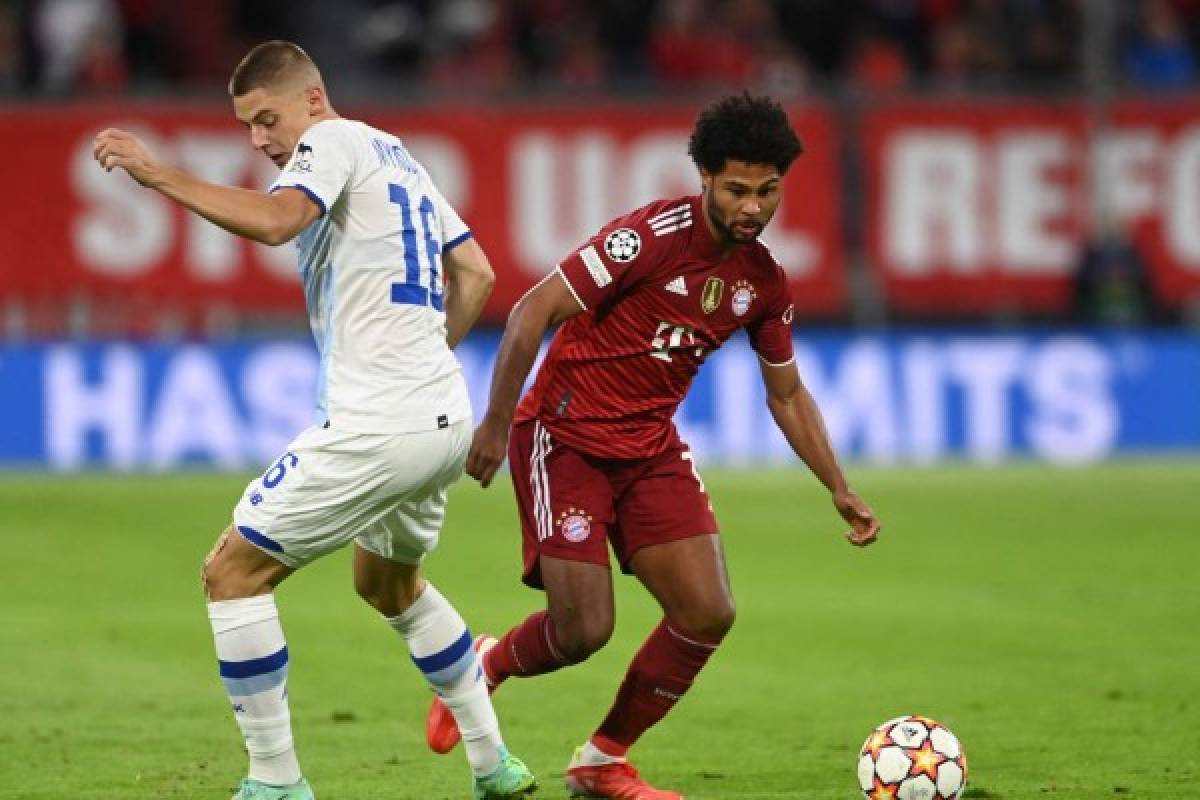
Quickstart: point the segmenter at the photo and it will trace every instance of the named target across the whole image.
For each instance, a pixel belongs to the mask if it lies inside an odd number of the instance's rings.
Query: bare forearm
[[[808,391],[802,386],[798,386],[795,392],[788,398],[768,398],[768,405],[778,426],[795,453],[805,462],[826,488],[835,493],[847,491],[847,484],[831,444],[819,410]]]
[[[450,347],[454,348],[466,335],[478,318],[494,284],[494,278],[489,275],[472,273],[451,276],[447,283],[445,301],[447,340]]]
[[[237,187],[222,186],[205,182],[174,167],[165,167],[152,185],[156,190],[228,232],[274,246],[291,238],[277,218],[276,209],[270,196],[260,192]]]
[[[487,415],[507,424],[511,422],[522,389],[536,359],[541,340],[547,328],[546,322],[529,313],[523,303],[518,303],[513,311],[499,347],[490,393]]]

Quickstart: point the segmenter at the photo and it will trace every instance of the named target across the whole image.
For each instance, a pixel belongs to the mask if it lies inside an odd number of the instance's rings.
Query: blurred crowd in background
[[[231,68],[252,44],[276,37],[299,41],[322,67],[332,95],[349,108],[398,109],[406,102],[444,99],[455,102],[529,100],[548,109],[591,97],[628,99],[648,106],[668,97],[691,105],[722,91],[746,88],[792,102],[819,98],[837,125],[842,157],[836,176],[845,192],[833,195],[848,221],[832,236],[844,238],[850,298],[840,319],[858,323],[892,319],[870,273],[864,144],[855,142],[860,116],[881,96],[923,98],[1015,98],[1045,111],[1081,97],[1092,112],[1114,107],[1108,101],[1152,96],[1168,98],[1150,118],[1155,126],[1200,86],[1200,0],[525,0],[0,0],[0,94],[11,109],[36,108],[44,101],[83,108],[93,99],[147,98],[143,108],[195,98],[211,103],[222,98]],[[1055,320],[1107,325],[1182,324],[1200,326],[1200,293],[1163,307],[1161,288],[1148,279],[1147,249],[1124,227],[1091,221],[1072,256],[1071,310],[1057,309]],[[0,329],[12,337],[68,330],[130,330],[130,323],[97,324],[104,302],[81,291],[31,299],[10,287],[0,310]],[[1192,212],[1172,164],[1189,165],[1187,147],[1135,130],[1152,138],[1129,145],[1128,157],[1164,166],[1136,167],[1159,184],[1160,197],[1183,197],[1181,214],[1168,215],[1169,201],[1143,208],[1146,189],[1139,184],[1128,191],[1140,213],[1178,221]],[[991,318],[1000,322],[1047,317],[998,302]],[[1176,250],[1189,245],[1186,221],[1163,235]],[[220,328],[238,331],[253,314],[242,313]],[[987,227],[985,202],[978,226]]]
[[[426,94],[449,90],[505,94],[678,90],[749,86],[785,95],[832,88],[874,92],[921,88],[1071,91],[1100,82],[1113,89],[1184,89],[1196,85],[1200,32],[1200,0],[603,0],[204,0],[0,0],[0,93],[29,96],[79,96],[138,93],[209,93],[223,86],[233,65],[250,44],[273,37],[303,41],[320,64],[337,64],[332,82],[340,94]]]

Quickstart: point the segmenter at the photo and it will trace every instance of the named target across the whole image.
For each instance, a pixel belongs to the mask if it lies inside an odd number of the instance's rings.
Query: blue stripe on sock
[[[237,529],[248,541],[262,548],[276,552],[283,553],[283,547],[277,542],[256,530],[247,526],[238,525]]]
[[[287,666],[288,660],[288,651],[286,645],[275,653],[261,658],[239,661],[229,661],[219,660],[221,678],[243,679],[274,672]]]
[[[468,650],[458,661],[441,670],[434,672],[425,673],[426,679],[434,686],[446,686],[457,682],[470,669],[479,669],[477,657],[473,650]]]
[[[465,630],[463,634],[457,641],[438,653],[424,657],[413,656],[413,661],[424,674],[430,675],[441,671],[459,662],[463,656],[471,651],[472,643],[472,638],[469,630]]]
[[[245,678],[237,678],[221,677],[227,692],[231,697],[245,697],[261,693],[277,687],[286,682],[288,674],[288,668],[286,664],[279,669],[272,672]]]

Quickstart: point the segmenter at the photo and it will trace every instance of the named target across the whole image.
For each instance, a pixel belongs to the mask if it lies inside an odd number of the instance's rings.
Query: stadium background
[[[658,2],[208,3],[175,10],[151,1],[55,0],[4,7],[0,78],[12,91],[0,114],[9,190],[0,201],[5,430],[0,464],[53,468],[255,467],[268,461],[304,421],[314,370],[290,246],[273,249],[243,243],[90,162],[91,137],[107,125],[140,130],[164,156],[211,180],[261,188],[275,168],[251,150],[221,91],[229,67],[248,44],[271,34],[303,40],[323,66],[337,108],[401,134],[472,226],[500,276],[484,324],[497,327],[519,294],[607,219],[653,198],[696,189],[684,142],[699,104],[739,86],[773,93],[785,102],[809,149],[788,179],[784,203],[766,238],[792,278],[801,363],[842,452],[875,462],[999,461],[1018,455],[1056,463],[1200,448],[1200,350],[1194,333],[1200,314],[1200,97],[1194,94],[1196,3],[1083,4],[1061,0],[861,2]],[[746,463],[786,459],[782,442],[761,419],[752,358],[738,344],[716,355],[680,418],[704,460]],[[480,410],[496,334],[484,329],[464,346],[462,354]]]
[[[784,102],[808,148],[787,179],[785,201],[766,238],[793,280],[798,364],[865,495],[881,509],[889,537],[863,561],[825,542],[835,523],[764,414],[755,361],[741,336],[709,360],[678,419],[696,449],[726,527],[742,615],[729,651],[656,749],[673,756],[695,752],[739,697],[772,728],[771,707],[804,709],[807,732],[795,745],[757,747],[709,772],[649,762],[697,798],[846,797],[857,741],[879,720],[914,711],[944,717],[965,741],[984,797],[1185,796],[1198,785],[1193,697],[1197,597],[1178,565],[1195,563],[1193,496],[1200,479],[1200,3],[1190,0],[627,0],[261,1],[33,0],[0,3],[0,439],[0,537],[4,541],[0,747],[13,754],[0,797],[194,797],[240,770],[233,727],[223,715],[191,574],[250,472],[265,468],[309,419],[316,366],[290,246],[273,250],[239,241],[91,162],[91,137],[108,125],[136,129],[165,157],[212,181],[263,188],[275,168],[252,150],[223,93],[229,69],[252,43],[277,36],[302,42],[322,67],[335,107],[401,135],[475,231],[499,275],[481,327],[458,349],[480,413],[503,316],[523,291],[608,218],[654,197],[698,187],[684,144],[698,107],[729,90],[767,91]],[[335,680],[347,652],[394,669],[386,643],[324,564],[284,599],[290,633],[314,659],[295,677],[302,752],[333,796],[372,796],[371,775],[344,771],[347,713],[323,700],[357,708],[359,748],[391,736],[399,754],[440,788],[462,777],[423,759],[420,744]],[[496,563],[514,567],[511,499],[459,484],[454,536],[432,568],[474,623],[504,625],[533,602]],[[545,772],[609,699],[610,686],[654,614],[622,583],[623,626],[593,672],[558,676],[565,741],[502,694],[502,714]],[[925,617],[924,674],[880,669],[871,641],[842,631],[909,631],[922,606],[953,631],[944,635]],[[146,706],[183,707],[172,743],[144,732],[116,685],[139,680]],[[790,655],[782,672],[746,655],[797,623],[813,646]],[[406,726],[417,733],[423,696],[408,685]],[[774,547],[799,554],[802,578],[780,567]],[[61,585],[95,600],[84,610]],[[48,751],[57,783],[43,781]]]

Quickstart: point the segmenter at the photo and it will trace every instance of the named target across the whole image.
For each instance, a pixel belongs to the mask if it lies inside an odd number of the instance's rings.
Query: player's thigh
[[[735,608],[722,545],[718,535],[709,533],[640,548],[631,558],[631,569],[659,603],[669,621],[686,632],[712,640],[719,640],[734,624]]]
[[[615,608],[611,568],[584,561],[562,559],[542,554],[539,559],[541,577],[545,585],[548,612],[555,626],[556,638],[566,657],[572,661],[579,661],[602,648],[610,640],[615,624]]]
[[[515,425],[509,439],[509,462],[522,532],[524,563],[523,581],[535,588],[545,588],[540,562],[542,555],[566,561],[589,563],[608,570],[609,563],[607,539],[609,526],[613,519],[613,499],[611,486],[605,473],[580,454],[555,440],[537,421]]]
[[[384,559],[408,565],[419,565],[428,553],[435,549],[439,541],[445,518],[449,488],[461,477],[466,456],[470,446],[471,422],[463,421],[440,430],[398,435],[393,452],[391,491],[391,506],[357,534],[354,540],[359,547]]]
[[[243,537],[294,570],[347,543],[395,505],[392,469],[394,457],[391,435],[350,433],[333,428],[313,427],[300,434],[281,457],[259,478],[250,483],[234,511],[234,524]]]
[[[706,490],[687,448],[681,443],[637,466],[630,466],[615,477],[619,498],[614,509],[616,524],[610,539],[623,569],[629,573],[633,556],[646,547],[717,533],[718,527]]]

